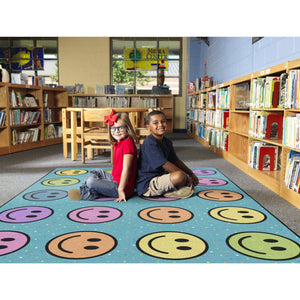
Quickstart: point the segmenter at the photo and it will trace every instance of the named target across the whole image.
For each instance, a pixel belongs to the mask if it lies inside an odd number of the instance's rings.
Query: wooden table
[[[105,108],[77,108],[70,107],[62,109],[62,115],[63,137],[63,154],[66,159],[68,156],[68,143],[72,144],[71,145],[71,160],[77,160],[78,143],[78,139],[77,135],[80,129],[78,125],[78,121],[81,117],[83,109],[87,109],[100,110]],[[149,112],[150,108],[110,108],[117,112],[127,112],[134,129],[135,130],[138,128],[145,127],[144,120],[144,113]]]

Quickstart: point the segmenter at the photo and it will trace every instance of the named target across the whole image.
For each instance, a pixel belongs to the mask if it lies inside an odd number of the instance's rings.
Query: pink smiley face
[[[116,208],[100,206],[93,206],[89,207],[85,207],[77,209],[72,211],[68,214],[68,218],[76,222],[83,223],[102,223],[112,221],[117,219],[121,217],[122,216],[122,212]]]
[[[198,185],[203,186],[219,186],[226,185],[228,182],[224,180],[216,178],[199,178],[199,182]]]
[[[28,244],[30,240],[29,236],[23,233],[14,231],[0,231],[0,256],[8,254],[16,251],[22,248]]]

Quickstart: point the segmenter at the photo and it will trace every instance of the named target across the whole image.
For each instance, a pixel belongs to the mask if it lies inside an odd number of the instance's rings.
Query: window
[[[28,75],[28,83],[32,85],[32,78],[35,76],[39,76],[45,78],[45,84],[58,84],[58,39],[54,37],[52,38],[31,38],[23,37],[19,38],[15,37],[0,37],[0,63],[3,68],[7,69],[9,73],[20,73]],[[28,62],[27,57],[17,51],[25,49],[32,49],[33,57],[33,66],[31,70],[23,66]],[[16,62],[19,62],[20,67],[16,67]],[[37,57],[38,52],[41,56]]]
[[[181,95],[181,81],[182,38],[165,38],[161,37],[145,38],[140,37],[130,38],[110,38],[111,56],[111,83],[114,85],[120,85],[133,86],[134,93],[151,93],[152,87],[157,85],[158,74],[161,64],[159,59],[152,66],[151,71],[147,66],[145,71],[142,66],[147,64],[145,57],[141,54],[142,50],[152,49],[152,51],[159,53],[167,48],[168,58],[166,63],[167,67],[164,72],[165,78],[164,85],[168,85],[173,95]],[[132,71],[127,67],[130,60],[133,65]],[[125,49],[129,50],[131,55],[125,54]],[[137,65],[140,68],[136,68]]]

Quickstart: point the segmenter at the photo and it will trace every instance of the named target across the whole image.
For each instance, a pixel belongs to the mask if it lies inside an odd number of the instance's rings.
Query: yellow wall
[[[95,93],[95,84],[110,84],[110,50],[109,37],[59,37],[58,42],[59,68],[59,80],[61,85],[73,85],[76,83],[82,83],[84,86],[84,93]],[[182,97],[175,97],[174,104],[174,129],[185,129],[185,113],[186,89],[187,67],[188,60],[187,53],[187,38],[183,38],[183,50],[182,83]]]

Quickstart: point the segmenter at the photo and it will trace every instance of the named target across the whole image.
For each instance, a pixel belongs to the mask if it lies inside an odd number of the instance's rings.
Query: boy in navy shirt
[[[136,181],[136,187],[138,195],[148,197],[158,196],[186,198],[192,195],[194,188],[199,182],[197,177],[177,156],[174,150],[171,140],[165,137],[164,135],[167,129],[167,122],[165,114],[161,111],[154,110],[148,114],[146,121],[146,127],[151,133],[145,140],[142,145],[139,157]]]

